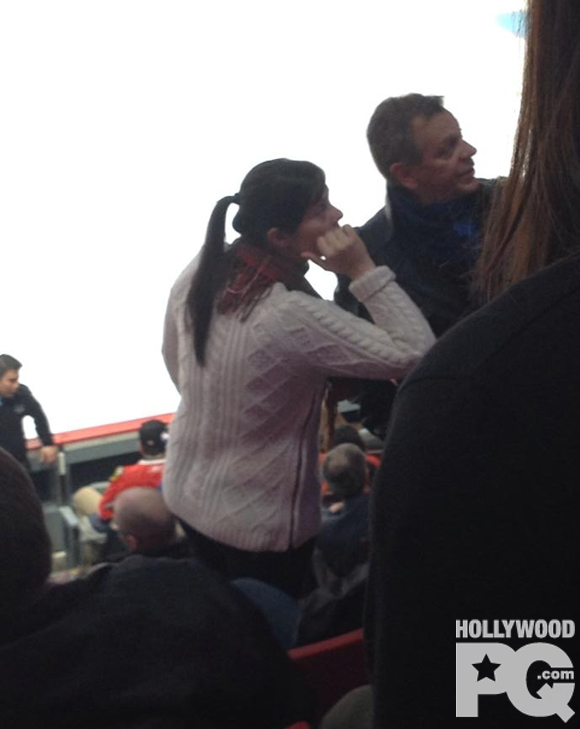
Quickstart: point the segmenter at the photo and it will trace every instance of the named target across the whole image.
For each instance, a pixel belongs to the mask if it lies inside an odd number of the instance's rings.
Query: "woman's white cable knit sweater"
[[[267,297],[259,303],[243,323],[236,314],[213,315],[204,368],[196,364],[191,331],[185,325],[185,301],[198,260],[192,261],[172,288],[166,315],[163,352],[167,368],[182,397],[171,429],[162,491],[172,512],[202,533],[222,543],[249,551],[280,551],[299,546],[318,533],[320,518],[320,490],[318,480],[318,435],[320,412],[327,377],[338,376],[385,379],[404,377],[435,340],[421,312],[396,283],[393,272],[382,265],[351,283],[350,290],[368,308],[376,325],[353,316],[331,302],[287,290],[283,284],[275,284]]]

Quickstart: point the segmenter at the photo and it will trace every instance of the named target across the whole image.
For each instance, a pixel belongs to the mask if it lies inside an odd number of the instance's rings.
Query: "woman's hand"
[[[365,245],[352,226],[346,225],[342,227],[338,226],[317,239],[317,252],[306,252],[301,255],[313,261],[324,269],[339,274],[343,274],[354,280],[376,267],[369,255]]]

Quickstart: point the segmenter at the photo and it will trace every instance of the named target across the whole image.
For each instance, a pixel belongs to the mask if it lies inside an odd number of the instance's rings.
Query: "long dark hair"
[[[308,208],[322,197],[325,187],[325,173],[317,166],[309,162],[284,159],[275,159],[258,164],[246,175],[237,194],[225,197],[218,201],[211,215],[208,226],[199,264],[187,296],[186,315],[193,328],[194,352],[200,366],[205,363],[205,353],[216,297],[227,281],[231,266],[231,257],[225,249],[225,224],[228,207],[232,203],[238,203],[239,209],[233,220],[233,227],[240,235],[239,241],[244,241],[264,250],[268,248],[267,234],[270,229],[277,228],[288,233],[294,232],[300,224]]]
[[[506,182],[500,186],[490,213],[482,251],[476,270],[476,285],[486,299],[494,298],[510,285],[569,255],[578,253],[580,249],[580,5],[577,0],[530,0],[527,17],[527,45],[521,107],[510,174]]]

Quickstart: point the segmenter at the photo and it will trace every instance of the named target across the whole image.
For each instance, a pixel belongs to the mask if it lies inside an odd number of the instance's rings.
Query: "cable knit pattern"
[[[195,359],[191,332],[185,325],[185,301],[196,264],[195,259],[178,279],[171,292],[166,316],[163,352],[167,368],[182,398],[171,428],[163,486],[164,495],[171,510],[202,533],[226,544],[250,551],[280,551],[299,546],[318,532],[320,520],[317,447],[320,411],[328,375],[385,379],[404,376],[434,342],[433,334],[419,310],[394,281],[394,274],[386,267],[377,268],[351,284],[350,291],[367,306],[377,326],[357,318],[330,302],[288,290],[278,283],[243,323],[236,314],[216,315],[213,319],[206,352],[206,367],[200,368]]]

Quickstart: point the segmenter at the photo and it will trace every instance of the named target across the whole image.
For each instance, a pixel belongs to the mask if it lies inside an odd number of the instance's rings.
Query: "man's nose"
[[[477,149],[470,144],[466,141],[462,139],[462,156],[468,158],[466,157],[471,157],[475,155],[477,153]]]
[[[343,215],[342,211],[334,206],[333,205],[335,213],[336,221],[338,224],[338,221],[342,219]]]

